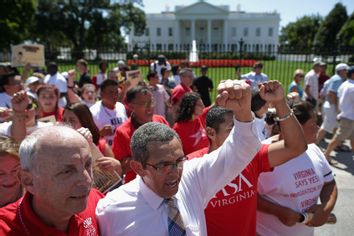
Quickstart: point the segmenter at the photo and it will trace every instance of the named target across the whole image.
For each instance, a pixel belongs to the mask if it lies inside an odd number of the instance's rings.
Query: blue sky
[[[354,0],[301,0],[251,0],[205,0],[205,1],[215,5],[229,5],[231,10],[235,11],[237,4],[240,4],[242,10],[248,12],[274,12],[275,10],[280,13],[281,20],[280,25],[282,27],[304,15],[319,14],[323,16],[327,15],[337,2],[341,2],[346,8],[349,16],[354,10]],[[167,5],[170,10],[174,10],[175,5],[190,5],[198,1],[196,0],[157,0],[143,0],[145,13],[159,13],[166,10]]]

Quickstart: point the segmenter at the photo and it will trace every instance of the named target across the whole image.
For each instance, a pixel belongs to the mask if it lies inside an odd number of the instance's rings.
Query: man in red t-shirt
[[[136,129],[142,125],[149,122],[157,122],[162,123],[168,125],[168,123],[163,116],[153,114],[155,105],[151,91],[147,87],[143,86],[138,86],[131,89],[127,92],[126,99],[127,103],[129,107],[132,112],[131,117],[120,126],[116,129],[113,141],[112,150],[115,156],[122,164],[123,171],[126,175],[125,176],[125,183],[126,183],[134,179],[136,175],[136,173],[130,170],[131,151],[130,146],[130,141],[133,134]]]
[[[277,115],[282,118],[280,123],[284,137],[283,142],[278,142],[263,146],[250,163],[234,180],[219,191],[209,203],[205,211],[207,225],[208,235],[233,235],[252,236],[256,235],[257,184],[258,177],[261,172],[271,171],[272,168],[285,162],[305,151],[306,147],[301,128],[284,100],[284,94],[283,90],[278,82],[273,81],[268,85],[262,85],[260,94],[263,99],[273,104],[277,110]],[[217,149],[222,145],[233,127],[233,112],[219,107],[214,107],[209,110],[206,120],[206,129],[210,144],[209,148],[205,148],[188,155],[189,159],[200,157]],[[265,96],[264,91],[276,89],[276,97],[271,97]]]
[[[184,94],[188,92],[192,92],[191,86],[192,86],[194,79],[194,75],[192,69],[188,68],[185,68],[180,70],[179,74],[181,82],[181,83],[174,88],[172,92],[171,99],[171,103],[173,107],[174,113],[175,114],[177,114],[179,109],[180,103]]]
[[[99,235],[99,230],[95,215],[95,210],[97,203],[103,196],[99,191],[91,189],[92,183],[92,160],[90,152],[89,144],[83,136],[76,131],[68,127],[58,126],[53,126],[40,129],[34,132],[22,142],[19,150],[21,162],[21,182],[26,190],[26,195],[17,201],[6,206],[0,209],[0,235],[86,235]]]

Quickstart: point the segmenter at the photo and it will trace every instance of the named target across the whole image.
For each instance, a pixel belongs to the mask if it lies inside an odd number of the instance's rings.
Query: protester
[[[84,84],[81,90],[81,95],[82,101],[86,106],[90,108],[92,106],[96,103],[97,94],[96,93],[96,87],[92,84]]]
[[[354,68],[353,66],[348,69],[348,74],[347,72],[348,79],[339,86],[338,91],[338,95],[339,113],[337,117],[339,118],[339,126],[335,134],[329,144],[325,152],[325,156],[330,163],[337,164],[331,159],[330,155],[332,151],[339,144],[346,139],[350,139],[352,153],[354,150],[354,105],[353,107],[354,101]]]
[[[301,154],[297,157],[279,166],[275,167],[272,172],[262,173],[259,178],[258,189],[257,233],[260,235],[314,235],[314,227],[322,225],[327,222],[329,216],[335,204],[337,196],[337,190],[332,171],[320,149],[314,143],[316,139],[317,128],[317,116],[311,104],[307,102],[302,102],[293,106],[293,113],[301,124],[307,144],[307,151]],[[281,127],[281,135],[283,136],[284,127]],[[320,197],[321,203],[317,204]]]
[[[99,235],[99,230],[94,213],[98,201],[103,195],[94,189],[91,189],[92,181],[92,161],[90,153],[89,144],[83,136],[71,128],[59,126],[52,126],[54,127],[38,129],[30,135],[22,142],[19,150],[21,165],[21,181],[26,191],[25,196],[17,201],[0,209],[0,235]]]
[[[205,108],[203,103],[199,94],[195,92],[191,92],[184,95],[181,102],[179,111],[177,115],[176,122],[173,127],[173,128],[179,136],[182,144],[183,150],[186,155],[202,148],[207,147],[209,143],[205,129],[205,119],[208,111],[210,107]]]
[[[127,118],[126,110],[123,104],[117,101],[119,96],[118,89],[118,82],[111,80],[105,80],[100,87],[100,96],[102,100],[97,102],[93,106],[89,107],[92,114],[96,125],[100,130],[100,135],[105,138],[109,146],[111,146],[113,141],[113,137],[115,129],[121,125]]]
[[[95,75],[92,79],[92,83],[95,85],[96,89],[98,89],[102,82],[107,79],[107,74],[106,72],[108,67],[108,63],[105,61],[101,61],[99,64],[99,73]]]
[[[210,106],[211,104],[210,93],[213,88],[213,83],[211,79],[207,76],[208,67],[204,65],[202,66],[201,67],[201,76],[197,78],[197,79],[193,81],[193,87],[195,91],[199,93],[203,102],[205,106]]]
[[[113,143],[112,148],[114,155],[117,159],[121,161],[124,173],[125,173],[125,183],[126,183],[134,179],[136,175],[130,168],[130,162],[132,154],[130,146],[131,138],[136,129],[138,129],[142,125],[149,122],[157,122],[168,125],[168,123],[162,116],[153,114],[155,103],[152,94],[148,88],[144,86],[137,86],[127,91],[127,103],[129,108],[132,112],[131,116],[119,127],[115,131]]]
[[[257,126],[257,130],[258,138],[262,141],[266,139],[267,137],[267,132],[265,126],[265,117],[269,107],[269,103],[262,98],[259,91],[257,90],[252,92],[251,110],[254,112],[255,118],[255,122]]]
[[[4,136],[0,136],[0,197],[1,195],[0,202],[0,208],[5,206],[10,203],[17,201],[23,194],[23,189],[20,183],[19,176],[20,164],[18,155],[18,151],[19,145],[15,141],[8,137]]]
[[[155,62],[151,63],[150,68],[151,71],[155,71],[158,74],[160,82],[162,80],[162,76],[161,69],[162,67],[166,67],[169,71],[171,71],[171,67],[170,63],[169,63],[164,55],[160,54]]]
[[[302,89],[300,84],[304,77],[304,71],[301,69],[296,69],[293,76],[293,80],[289,86],[288,91],[288,93],[295,92],[297,92],[298,93],[300,98],[304,97],[303,96],[303,89]]]
[[[304,99],[309,102],[315,107],[319,106],[318,105],[319,91],[319,84],[318,80],[319,74],[321,70],[321,66],[322,62],[318,60],[316,60],[313,64],[312,69],[305,75],[304,84]]]
[[[250,235],[256,235],[256,218],[257,196],[257,187],[258,177],[261,172],[271,171],[272,168],[296,156],[307,148],[304,140],[301,127],[292,114],[287,120],[280,121],[284,134],[284,142],[279,142],[268,145],[264,144],[246,168],[229,183],[222,188],[209,203],[205,210],[208,233],[209,236],[216,235],[240,235],[245,236]],[[196,157],[200,157],[217,149],[223,144],[233,127],[232,111],[217,106],[210,109],[206,118],[206,129],[210,143],[209,147],[197,151],[188,155],[189,159]],[[291,112],[284,99],[284,93],[276,81],[272,81],[271,84],[261,85],[261,91],[265,88],[269,86],[278,87],[276,99],[269,100],[269,97],[263,97],[263,93],[261,93],[262,98],[268,102],[272,102],[276,108],[277,115],[281,117]],[[234,214],[238,212],[243,214]]]
[[[91,77],[90,76],[88,72],[88,65],[87,61],[83,59],[80,59],[76,62],[76,66],[80,76],[79,83],[78,82],[79,88],[82,88],[83,85],[88,83],[92,83]]]
[[[269,80],[267,75],[263,73],[262,74],[263,65],[262,63],[258,61],[253,66],[253,71],[243,75],[241,75],[241,79],[245,80],[251,85],[252,89],[253,90],[257,90],[259,85]]]
[[[27,78],[25,83],[26,87],[26,91],[28,95],[32,97],[34,100],[38,100],[38,97],[36,92],[39,86],[43,83],[41,77],[40,79],[38,75],[33,75]]]
[[[1,89],[3,92],[0,93],[0,107],[7,108],[11,108],[11,99],[13,95],[23,89],[22,87],[22,83],[20,77],[18,76],[13,72],[8,72],[10,73],[5,74],[0,77],[0,81]]]
[[[58,67],[56,63],[54,62],[50,62],[47,68],[48,72],[49,73],[45,76],[44,81],[45,84],[54,85],[59,90],[60,96],[59,103],[59,107],[65,107],[65,106],[67,103],[65,96],[66,96],[68,88],[66,79],[58,72]]]
[[[155,104],[154,110],[154,114],[160,115],[164,117],[166,117],[166,110],[170,108],[171,106],[170,101],[170,97],[163,85],[158,84],[158,80],[159,80],[158,76],[156,72],[149,72],[147,76],[147,80],[149,81],[149,87],[152,93]]]
[[[203,158],[192,160],[184,164],[186,158],[183,152],[181,143],[176,133],[165,125],[152,122],[144,125],[135,131],[131,141],[132,155],[130,166],[138,175],[136,179],[108,194],[97,206],[96,213],[99,222],[102,235],[111,235],[115,233],[122,235],[142,235],[152,231],[154,235],[168,235],[173,231],[179,232],[183,235],[207,235],[204,213],[204,209],[207,204],[215,195],[217,191],[225,185],[246,166],[259,149],[261,145],[254,131],[254,125],[250,108],[251,98],[250,87],[243,82],[227,80],[222,82],[218,88],[219,95],[217,99],[219,103],[234,111],[236,129],[233,129],[221,148]],[[272,91],[267,91],[271,95]]]
[[[58,88],[53,85],[41,85],[37,90],[38,102],[37,115],[37,119],[39,119],[49,121],[56,121],[61,122],[62,120],[63,108],[62,108],[58,106],[59,96],[59,92]],[[54,120],[52,118],[53,116]]]

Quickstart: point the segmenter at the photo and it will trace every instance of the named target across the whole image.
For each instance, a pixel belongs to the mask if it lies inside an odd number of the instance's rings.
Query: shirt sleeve
[[[126,158],[131,156],[130,143],[130,139],[129,139],[121,132],[119,128],[117,128],[115,132],[112,146],[112,150],[116,159],[118,160],[122,160]]]
[[[321,173],[324,179],[324,182],[328,183],[334,180],[334,176],[330,166],[324,155],[320,149],[316,146],[315,151],[319,159],[321,171]],[[315,145],[314,143],[313,145]]]
[[[199,194],[199,199],[202,199],[204,206],[206,206],[210,199],[224,186],[228,183],[246,167],[260,149],[261,144],[256,134],[257,133],[254,121],[245,123],[234,120],[235,125],[228,137],[220,148],[214,151],[202,158],[193,159],[184,166],[186,173],[183,174],[183,184],[189,189],[193,189],[195,194]]]

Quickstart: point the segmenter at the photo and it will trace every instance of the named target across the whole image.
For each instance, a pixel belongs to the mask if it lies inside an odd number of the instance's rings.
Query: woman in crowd
[[[318,127],[316,121],[316,116],[311,104],[304,102],[293,105],[293,113],[301,124],[308,146],[307,151],[295,158],[275,168],[272,172],[262,173],[259,178],[258,191],[257,232],[261,236],[274,235],[289,235],[298,236],[314,235],[314,227],[322,225],[328,221],[331,212],[334,207],[337,196],[337,190],[335,181],[329,165],[320,149],[314,144]],[[319,197],[322,203],[317,204]],[[277,139],[281,139],[281,135]]]
[[[54,116],[56,121],[61,122],[62,120],[63,108],[58,107],[59,96],[59,92],[58,88],[53,85],[46,84],[39,87],[37,91],[38,99],[37,119],[42,120],[50,119],[48,120],[52,122],[51,117]]]
[[[177,133],[182,141],[183,149],[185,155],[208,146],[209,144],[208,138],[205,131],[206,121],[205,122],[206,115],[210,107],[206,108],[203,103],[199,94],[195,92],[190,92],[192,93],[187,93],[183,96],[178,114],[177,115],[176,123],[174,124],[173,128]]]
[[[82,102],[83,103],[87,106],[90,107],[95,104],[97,96],[96,91],[96,87],[92,84],[84,84],[81,90],[81,94]]]
[[[303,97],[303,90],[300,85],[301,81],[304,79],[304,71],[300,69],[296,69],[294,73],[293,80],[289,86],[288,91],[288,93],[295,92],[299,93],[300,99]]]
[[[18,151],[19,145],[14,141],[8,137],[4,136],[0,136],[0,197],[0,208],[19,199],[23,194],[23,189],[20,183],[19,177],[20,163],[18,155]]]

